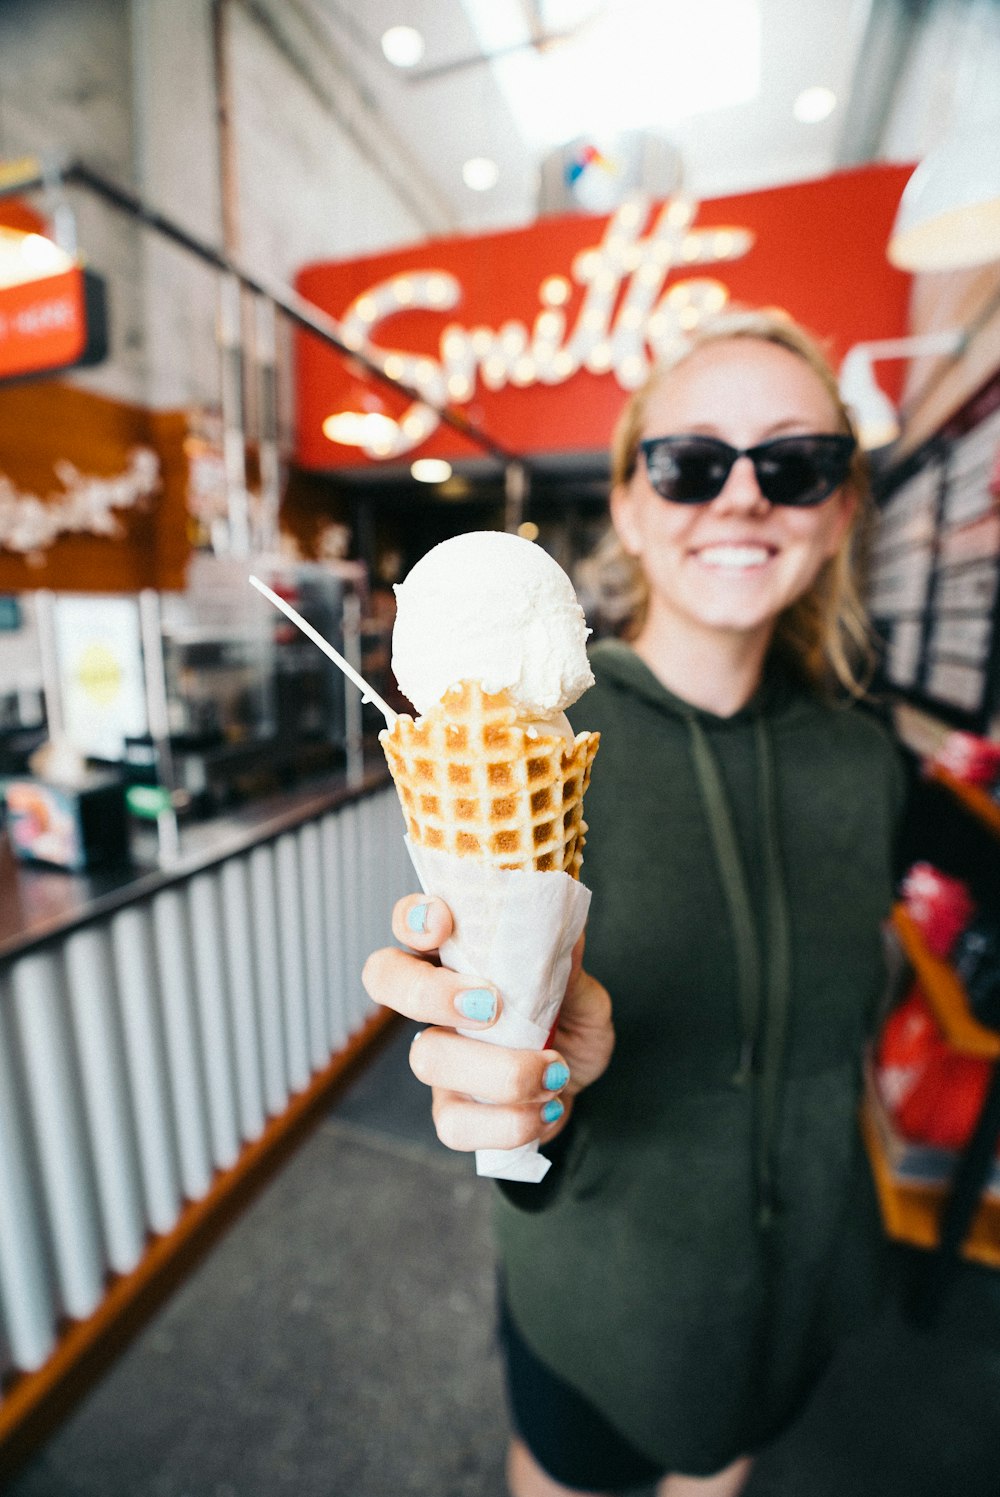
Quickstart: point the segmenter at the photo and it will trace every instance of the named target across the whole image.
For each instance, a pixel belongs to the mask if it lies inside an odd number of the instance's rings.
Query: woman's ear
[[[613,487],[610,497],[609,508],[612,524],[626,553],[631,556],[638,556],[641,546],[636,522],[634,497],[628,484],[620,483]]]
[[[837,496],[840,507],[837,521],[827,549],[827,558],[837,554],[855,519],[859,504],[859,497],[851,485],[844,485]]]

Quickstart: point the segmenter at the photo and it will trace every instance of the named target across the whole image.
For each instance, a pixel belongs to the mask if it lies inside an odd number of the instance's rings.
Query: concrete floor
[[[425,1093],[406,1068],[409,1031],[402,1028],[280,1175],[256,1201],[70,1419],[5,1492],[16,1497],[503,1497],[502,1461],[506,1430],[500,1367],[492,1336],[493,1269],[489,1235],[490,1187],[474,1178],[468,1161],[450,1156],[433,1138]],[[942,1325],[931,1335],[907,1324],[897,1297],[881,1320],[846,1348],[799,1424],[760,1458],[746,1497],[1000,1497],[1000,1274],[966,1267],[954,1286]],[[900,1254],[901,1284],[918,1255]]]

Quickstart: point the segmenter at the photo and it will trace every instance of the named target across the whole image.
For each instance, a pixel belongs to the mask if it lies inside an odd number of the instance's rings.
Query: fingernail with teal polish
[[[497,1006],[496,994],[487,989],[472,989],[460,993],[455,1000],[459,1012],[467,1019],[478,1022],[489,1022],[495,1017]]]
[[[429,905],[423,903],[411,907],[406,915],[406,924],[409,930],[415,933],[421,934],[426,932],[428,912]]]
[[[566,1085],[570,1076],[569,1070],[562,1062],[554,1062],[547,1067],[544,1073],[543,1080],[544,1088],[556,1092]]]
[[[564,1105],[559,1099],[553,1099],[545,1104],[541,1110],[541,1118],[544,1124],[551,1124],[560,1118],[564,1112]]]

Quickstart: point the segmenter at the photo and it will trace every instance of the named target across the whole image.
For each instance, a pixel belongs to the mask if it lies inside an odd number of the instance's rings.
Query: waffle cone
[[[507,870],[563,871],[579,879],[586,826],[582,816],[583,800],[600,734],[580,733],[572,743],[560,735],[532,736],[517,722],[517,711],[508,693],[486,694],[478,683],[462,682],[452,688],[434,708],[417,720],[405,714],[379,735],[400,799],[410,838],[417,844]]]

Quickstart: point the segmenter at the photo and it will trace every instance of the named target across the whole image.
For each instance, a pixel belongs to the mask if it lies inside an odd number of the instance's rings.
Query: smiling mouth
[[[719,570],[736,571],[747,571],[763,567],[777,553],[774,549],[758,544],[720,544],[712,546],[704,547],[693,553],[694,557],[701,565]]]

